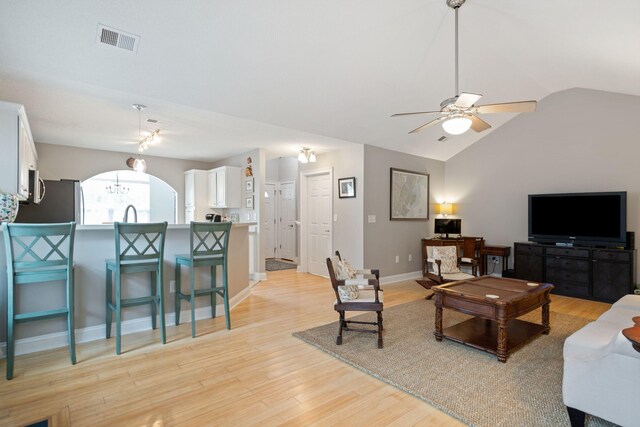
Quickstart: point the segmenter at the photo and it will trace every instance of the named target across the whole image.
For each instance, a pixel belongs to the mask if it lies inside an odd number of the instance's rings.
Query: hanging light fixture
[[[148,135],[142,138],[141,131],[141,111],[147,107],[141,104],[133,104],[132,107],[138,110],[139,116],[139,132],[138,153],[138,157],[133,162],[133,169],[138,172],[146,172],[147,168],[146,162],[141,156],[142,153],[147,150],[149,146],[149,142],[157,141],[159,137],[160,129],[156,129]]]
[[[315,152],[311,151],[311,149],[307,147],[303,147],[299,152],[298,157],[298,161],[302,163],[312,163],[316,162],[316,156]]]
[[[117,172],[116,174],[116,180],[115,184],[107,186],[105,188],[108,194],[126,194],[130,191],[129,187],[126,187],[119,183],[119,178]]]

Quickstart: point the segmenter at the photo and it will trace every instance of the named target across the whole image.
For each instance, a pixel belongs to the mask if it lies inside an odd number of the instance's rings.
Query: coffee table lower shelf
[[[484,319],[475,317],[447,328],[443,330],[443,337],[493,354],[498,355],[498,324],[494,321]],[[507,322],[507,355],[536,336],[545,332],[545,326],[517,319],[512,319]]]

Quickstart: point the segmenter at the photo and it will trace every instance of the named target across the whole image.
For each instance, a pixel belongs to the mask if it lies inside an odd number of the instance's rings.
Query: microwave
[[[44,196],[45,191],[44,182],[40,179],[39,175],[39,171],[35,170],[29,170],[29,195],[27,201],[29,203],[39,204]]]

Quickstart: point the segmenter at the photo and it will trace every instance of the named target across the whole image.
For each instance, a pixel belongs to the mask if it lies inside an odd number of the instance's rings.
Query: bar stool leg
[[[157,316],[157,298],[153,298],[150,304],[151,306],[151,313],[152,329],[156,329],[157,327],[156,314]],[[150,272],[150,289],[152,298],[157,296],[156,289],[156,281],[155,272]]]
[[[228,296],[228,271],[226,257],[223,267],[223,277],[224,299],[225,316],[226,322],[226,326],[227,330],[231,330],[230,316]]]
[[[191,328],[192,338],[195,338],[196,334],[196,330],[195,307],[195,268],[192,264],[190,267],[190,297],[191,319]]]
[[[164,295],[164,290],[162,280],[164,276],[163,273],[162,258],[158,268],[157,281],[157,285],[159,300],[159,309],[160,325],[162,341],[163,344],[166,344],[166,333],[165,318]]]
[[[67,281],[67,305],[68,311],[67,315],[68,319],[68,332],[70,351],[70,359],[72,364],[76,363],[75,335],[74,316],[74,269],[75,268],[71,267],[68,272]]]
[[[174,275],[175,287],[174,301],[175,319],[175,326],[179,325],[180,321],[181,297],[180,299],[181,285],[181,266],[177,261],[176,263]]]
[[[106,328],[106,337],[108,340],[111,336],[112,312],[110,305],[113,305],[112,298],[112,272],[107,265],[106,270],[106,318],[105,322]]]
[[[6,372],[6,379],[9,380],[13,378],[15,348],[14,325],[14,293],[13,291],[14,283],[11,277],[8,277],[7,296],[7,326],[6,357],[7,361]]]
[[[212,318],[216,317],[217,294],[214,290],[210,295],[211,303],[211,308]],[[211,272],[210,277],[210,286],[212,289],[216,287],[216,273],[217,267],[218,266],[214,265],[210,267]]]
[[[116,294],[115,298],[116,316],[116,354],[119,355],[121,354],[121,275],[120,271],[116,271]]]

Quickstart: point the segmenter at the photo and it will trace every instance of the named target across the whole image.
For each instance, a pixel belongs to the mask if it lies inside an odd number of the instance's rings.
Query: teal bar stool
[[[167,222],[142,224],[134,223],[123,223],[115,222],[114,226],[115,232],[115,247],[116,259],[106,259],[106,338],[111,338],[111,326],[113,312],[116,317],[116,354],[121,354],[121,318],[122,308],[150,304],[151,310],[152,329],[156,329],[156,316],[159,312],[162,343],[166,344],[163,279],[163,265],[164,251]],[[126,299],[122,298],[122,274],[149,272],[151,295]],[[112,281],[115,274],[115,300],[113,296]]]
[[[191,324],[192,338],[196,336],[195,315],[195,298],[202,296],[210,296],[212,318],[216,318],[216,300],[217,294],[223,298],[226,320],[226,329],[231,329],[228,296],[228,243],[232,223],[228,222],[219,223],[203,222],[190,222],[190,254],[184,255],[176,255],[175,282],[176,286],[175,293],[175,324],[178,325],[180,321],[180,309],[181,299],[189,302],[191,306]],[[210,267],[210,287],[202,289],[195,289],[195,267]],[[190,280],[189,293],[182,293],[181,288],[181,266],[188,267]],[[216,274],[218,266],[222,266],[222,281],[221,286],[217,286]]]
[[[74,320],[74,276],[73,253],[76,222],[57,224],[12,224],[2,223],[5,244],[7,264],[7,362],[6,377],[9,381],[13,376],[15,349],[15,326],[20,323],[59,317],[66,317],[67,321],[71,363],[76,364]],[[15,314],[15,302],[18,289],[17,285],[22,285],[53,281],[66,281],[66,306],[61,308]]]

